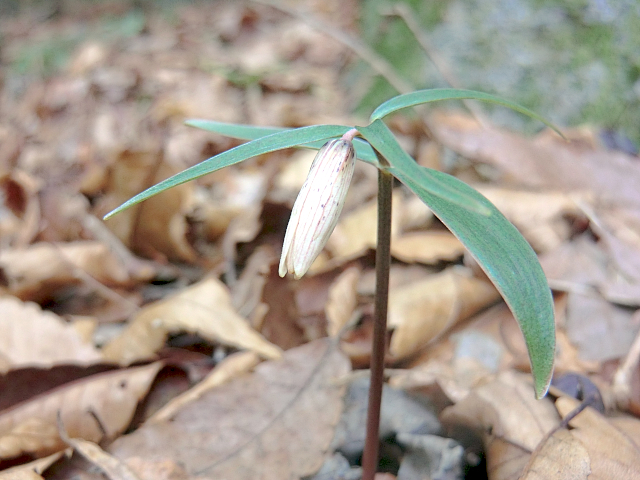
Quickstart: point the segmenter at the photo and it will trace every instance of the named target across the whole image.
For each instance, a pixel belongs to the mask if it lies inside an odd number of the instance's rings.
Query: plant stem
[[[389,283],[392,197],[393,176],[380,168],[378,175],[378,213],[376,263],[376,283],[374,325],[370,371],[371,372],[365,444],[362,465],[363,471],[362,480],[373,480],[378,466],[378,457],[380,414],[383,384],[384,362],[386,347],[388,299]]]

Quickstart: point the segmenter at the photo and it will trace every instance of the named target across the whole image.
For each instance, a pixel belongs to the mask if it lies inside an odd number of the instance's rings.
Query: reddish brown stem
[[[393,179],[392,175],[385,171],[379,169],[378,180],[378,214],[376,264],[376,283],[374,324],[371,360],[371,374],[365,444],[362,465],[363,471],[362,480],[373,480],[377,469],[378,461],[379,432],[381,403],[384,378],[384,361],[386,349],[387,316],[389,283],[392,193]]]

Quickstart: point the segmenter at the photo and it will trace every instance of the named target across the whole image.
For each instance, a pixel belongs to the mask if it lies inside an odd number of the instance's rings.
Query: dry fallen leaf
[[[147,422],[154,422],[169,421],[182,408],[187,404],[198,399],[206,392],[213,388],[223,384],[243,374],[248,372],[260,362],[260,359],[256,353],[251,351],[237,352],[227,357],[218,364],[215,369],[200,382],[182,394],[173,399],[154,414]]]
[[[64,452],[58,452],[48,456],[37,459],[28,463],[7,469],[0,472],[0,480],[38,480],[44,478],[40,475],[54,463],[61,458]]]
[[[377,202],[373,201],[363,205],[341,217],[325,248],[331,254],[331,258],[325,266],[319,261],[313,265],[311,271],[315,272],[329,268],[333,268],[362,255],[368,250],[376,248],[377,230]],[[403,199],[399,191],[394,191],[392,202],[392,237],[396,235],[399,231]]]
[[[499,298],[499,294],[491,284],[466,274],[462,269],[454,268],[429,277],[424,280],[408,284],[391,290],[389,300],[389,317],[388,324],[393,330],[389,352],[394,358],[404,358],[415,353],[459,320],[463,319],[494,302]]]
[[[138,270],[139,276],[132,278],[127,266],[122,263],[119,258],[110,251],[107,245],[91,240],[57,244],[45,243],[37,243],[22,249],[7,249],[0,252],[0,268],[4,273],[7,292],[24,300],[39,300],[46,299],[59,288],[81,283],[84,274],[101,283],[110,286],[126,286],[139,281],[149,280],[155,274],[151,268]]]
[[[626,354],[632,343],[634,334],[639,330],[640,326],[632,321],[633,310],[616,305],[604,299],[594,287],[607,283],[611,270],[605,253],[588,234],[579,237],[542,256],[541,262],[552,286],[568,290],[567,297],[565,329],[568,337],[578,350],[581,359],[587,361],[603,361],[618,358]]]
[[[624,431],[614,425],[606,418],[594,409],[587,407],[568,423],[572,427],[571,434],[583,444],[589,454],[591,473],[588,480],[605,480],[632,479],[637,478],[640,471],[640,437],[631,437]],[[579,405],[578,401],[569,397],[561,397],[556,400],[556,407],[564,418]],[[627,416],[626,422],[639,424],[640,420]],[[636,426],[636,432],[640,431]]]
[[[429,231],[423,232],[413,232],[401,235],[392,239],[391,246],[391,253],[393,257],[408,263],[418,262],[426,264],[433,264],[442,261],[453,261],[462,256],[465,250],[464,246],[451,232]]]
[[[327,321],[327,331],[330,336],[336,336],[352,317],[357,305],[357,284],[360,278],[360,270],[356,267],[350,267],[338,276],[330,286],[328,294],[328,300],[325,306],[325,310]]]
[[[506,371],[492,381],[477,387],[465,398],[455,405],[444,410],[442,417],[443,423],[451,425],[462,425],[473,429],[481,433],[484,441],[488,475],[490,480],[515,480],[519,478],[528,462],[531,454],[547,433],[557,426],[559,417],[551,401],[547,398],[536,401],[529,376]]]
[[[22,454],[44,455],[62,449],[64,445],[58,436],[57,419],[58,411],[69,435],[98,442],[103,436],[102,427],[107,437],[113,438],[129,425],[139,401],[147,392],[162,364],[158,362],[147,366],[103,373],[83,378],[44,393],[6,410],[0,412],[0,459],[14,458]],[[100,426],[96,421],[96,417],[100,422]]]
[[[138,458],[151,462],[171,460],[182,466],[191,475],[206,478],[259,478],[266,480],[295,479],[312,474],[320,468],[342,410],[342,398],[345,387],[337,380],[349,371],[349,362],[331,341],[324,339],[287,351],[281,359],[260,364],[253,374],[243,376],[207,392],[198,399],[186,405],[173,416],[172,420],[143,425],[139,430],[115,441],[109,450],[130,465]],[[143,479],[155,478],[144,471],[137,471]]]
[[[0,480],[42,480],[43,477],[30,468],[16,467],[7,471],[0,472]]]
[[[457,113],[438,112],[430,123],[430,127],[438,140],[448,147],[465,157],[494,165],[519,183],[533,187],[566,191],[579,191],[592,193],[600,201],[611,201],[623,204],[638,205],[637,187],[640,183],[640,168],[635,158],[622,152],[596,148],[579,141],[567,142],[556,134],[544,132],[535,138],[530,139],[515,133],[481,125],[470,117]]]
[[[86,459],[101,470],[110,480],[139,480],[136,474],[132,472],[128,466],[120,460],[106,452],[95,443],[86,440],[74,438],[66,438],[65,442]]]
[[[252,350],[268,358],[276,358],[281,354],[280,349],[266,340],[249,326],[248,322],[238,315],[231,305],[230,295],[225,285],[215,278],[209,278],[191,286],[174,296],[143,308],[123,332],[103,348],[103,357],[124,364],[129,364],[135,361],[153,356],[162,346],[170,333],[184,331],[198,334],[205,339],[244,349]]]
[[[551,191],[544,192],[508,189],[496,187],[482,187],[477,189],[494,204],[518,229],[536,251],[543,252],[550,251],[569,239],[572,232],[571,226],[565,217],[582,215],[579,203],[589,203],[593,201],[587,193]]]
[[[262,301],[264,289],[269,277],[272,266],[277,263],[278,259],[274,251],[271,247],[265,245],[257,248],[248,259],[244,268],[238,280],[231,286],[230,286],[233,306],[242,317],[248,319],[251,326],[257,330],[260,331],[265,316],[269,310],[269,306]]]
[[[53,313],[41,310],[38,305],[30,303],[24,303],[16,298],[7,296],[0,298],[0,330],[2,334],[0,338],[0,356],[6,363],[6,367],[0,366],[0,373],[10,368],[14,368],[30,366],[49,367],[56,364],[84,364],[97,363],[102,357],[99,351],[83,340],[76,329]]]
[[[194,186],[191,182],[171,189],[121,213],[105,222],[120,240],[132,249],[152,257],[159,253],[173,259],[184,261],[194,261],[196,257],[194,250],[186,240],[187,226],[185,215],[190,207],[191,197]],[[103,198],[98,210],[100,214],[105,214],[142,190],[176,173],[175,169],[162,161],[162,153],[153,147],[146,148],[138,147],[121,151],[117,156],[117,160],[114,164],[107,190],[109,194]]]
[[[587,480],[591,473],[589,455],[582,443],[565,428],[560,428],[547,439],[542,441],[532,454],[529,463],[525,468],[521,480]]]
[[[41,186],[40,182],[25,172],[15,169],[9,174],[4,175],[0,174],[0,237],[2,241],[0,248],[13,247],[23,247],[32,241],[38,233],[40,228],[40,217],[41,213],[37,193]]]

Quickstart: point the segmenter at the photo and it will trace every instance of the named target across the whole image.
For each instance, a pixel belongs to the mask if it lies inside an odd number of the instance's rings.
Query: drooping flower
[[[295,278],[300,278],[306,273],[327,242],[336,225],[345,201],[348,188],[352,178],[355,166],[355,150],[349,138],[346,134],[343,138],[327,142],[318,152],[311,166],[308,176],[295,201],[286,232],[279,267],[279,275],[282,277],[291,272]]]

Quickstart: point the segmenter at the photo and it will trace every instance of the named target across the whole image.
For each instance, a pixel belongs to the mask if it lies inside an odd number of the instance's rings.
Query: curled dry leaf
[[[194,187],[191,182],[171,189],[123,212],[105,222],[119,239],[133,250],[152,257],[159,253],[171,259],[186,261],[194,261],[196,257],[194,250],[186,240],[187,226],[185,215],[190,206],[192,192]],[[104,214],[151,185],[167,178],[176,172],[162,160],[162,155],[160,151],[150,147],[149,149],[126,149],[119,154],[111,173],[111,180],[107,188],[108,194],[98,209],[100,214]]]
[[[229,292],[224,284],[215,278],[209,278],[191,286],[174,296],[146,307],[139,312],[128,327],[117,337],[103,348],[103,357],[124,364],[129,364],[135,361],[153,356],[155,352],[161,348],[170,333],[184,331],[198,334],[204,339],[254,351],[267,358],[275,358],[280,356],[281,350],[266,340],[248,325],[247,321],[238,315],[232,306]]]
[[[111,286],[125,286],[135,282],[150,279],[154,273],[151,268],[138,270],[136,278],[132,278],[127,267],[109,249],[107,245],[92,240],[58,244],[44,243],[33,244],[23,249],[7,249],[0,252],[0,266],[6,279],[8,293],[25,300],[40,300],[48,297],[53,292],[61,287],[80,283],[83,274],[88,275],[99,282]]]
[[[76,329],[51,312],[42,311],[38,305],[31,303],[24,303],[16,298],[7,296],[0,298],[0,351],[0,357],[7,362],[7,368],[13,368],[29,366],[49,367],[61,363],[82,364],[97,363],[102,357],[99,351],[83,340]],[[0,366],[0,372],[6,369]]]
[[[594,409],[587,407],[568,423],[572,427],[571,434],[584,445],[589,454],[591,471],[590,480],[635,479],[640,471],[640,434],[638,436],[640,420],[629,417],[624,418],[625,422],[632,425],[624,426],[624,430],[614,424]],[[569,397],[559,397],[556,402],[556,407],[564,418],[578,406],[579,402]],[[635,432],[635,437],[628,434]],[[633,424],[637,425],[634,430]]]
[[[349,372],[350,363],[331,341],[324,339],[287,351],[280,360],[266,362],[259,365],[253,374],[243,376],[207,392],[197,400],[187,404],[173,416],[172,420],[146,424],[136,431],[115,441],[110,448],[111,452],[131,465],[138,457],[156,463],[170,460],[182,466],[190,475],[208,478],[260,478],[264,480],[280,480],[284,478],[299,478],[313,474],[320,468],[342,410],[342,399],[345,388],[337,379]],[[153,479],[147,471],[137,471],[142,479]]]
[[[0,413],[0,459],[14,458],[23,454],[44,455],[64,448],[64,444],[58,435],[57,420],[58,411],[69,435],[93,441],[99,441],[103,436],[102,427],[106,436],[111,438],[124,431],[129,424],[139,401],[147,392],[162,364],[158,362],[147,366],[103,373],[84,378],[47,392],[15,406]],[[99,420],[101,425],[96,422],[96,416]]]
[[[465,274],[459,268],[452,268],[441,273],[391,290],[389,300],[389,327],[393,329],[389,353],[396,358],[404,358],[415,353],[459,320],[463,319],[494,302],[499,298],[499,293],[490,283]]]
[[[487,471],[490,480],[515,480],[519,478],[528,462],[531,454],[547,433],[557,426],[560,418],[548,397],[536,401],[529,376],[506,371],[492,381],[476,387],[470,394],[457,404],[444,410],[441,418],[444,423],[450,425],[463,425],[482,433],[487,461]]]

